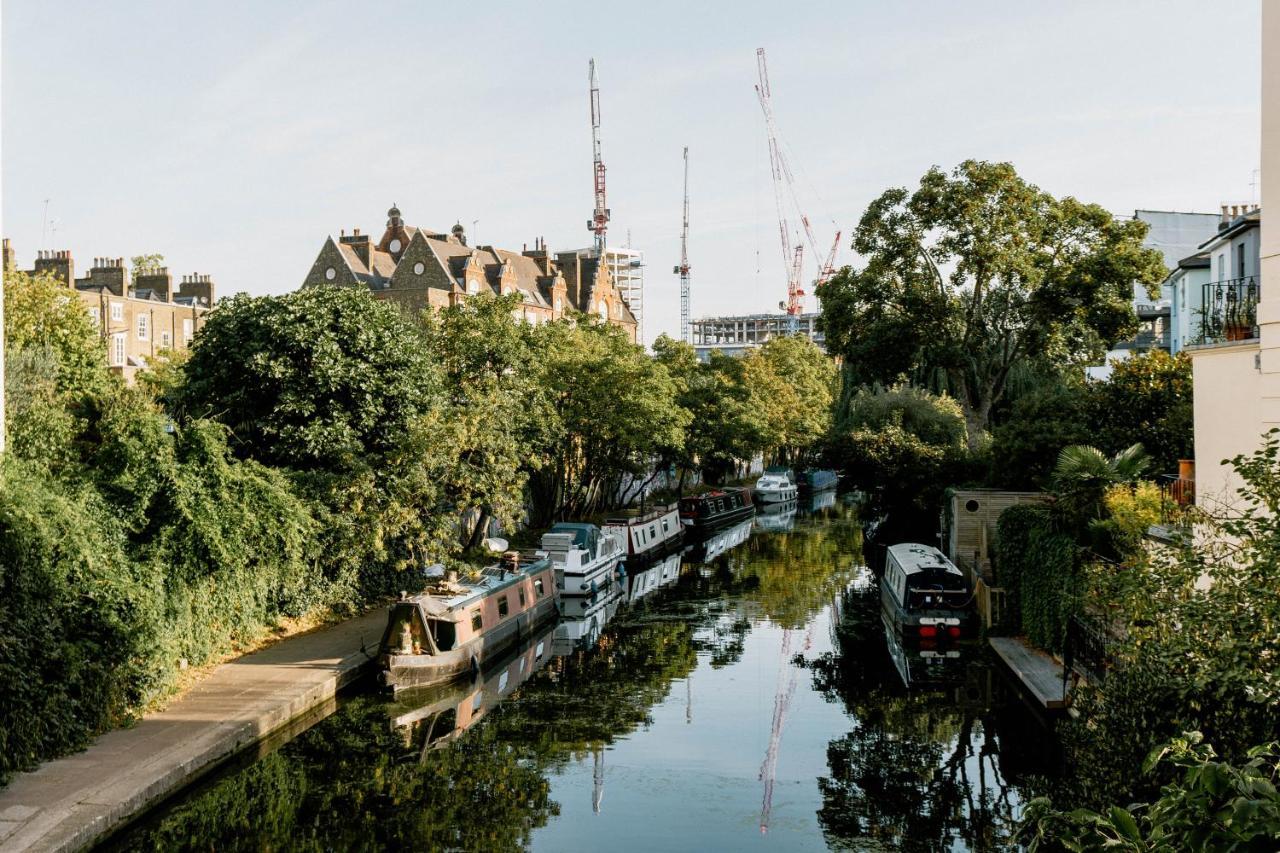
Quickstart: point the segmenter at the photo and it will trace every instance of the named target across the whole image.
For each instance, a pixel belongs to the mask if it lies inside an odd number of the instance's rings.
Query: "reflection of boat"
[[[754,524],[750,518],[731,527],[715,532],[704,540],[696,544],[686,552],[686,559],[692,563],[707,563],[731,549],[740,545],[749,538]]]
[[[953,647],[940,647],[934,642],[922,641],[919,647],[907,648],[886,614],[884,624],[887,648],[892,661],[905,686],[919,688],[958,684],[964,680],[965,668],[960,649]]]
[[[810,494],[802,495],[801,501],[804,512],[815,513],[820,512],[834,507],[836,503],[836,493],[834,489],[824,489],[826,490],[815,491]]]
[[[643,563],[640,568],[635,568],[628,562],[626,573],[623,584],[626,603],[632,604],[660,587],[672,582],[678,578],[682,555],[678,552],[673,552],[660,560]]]
[[[492,665],[486,664],[481,682],[453,682],[449,684],[411,688],[397,693],[395,701],[388,706],[392,727],[401,731],[407,745],[418,744],[425,752],[450,742],[458,737],[527,680],[552,657],[552,637],[556,627],[549,623],[542,632],[504,655]]]
[[[827,469],[808,469],[800,472],[797,481],[797,486],[802,491],[813,491],[834,490],[837,485],[837,475],[835,471]]]
[[[565,655],[576,649],[589,648],[595,644],[604,628],[616,613],[623,599],[623,590],[619,584],[591,596],[566,599],[562,602],[564,613],[554,635],[553,650],[554,655]]]
[[[884,611],[898,629],[911,636],[926,639],[961,637],[972,625],[971,597],[962,572],[935,547],[914,543],[904,543],[888,547],[881,586]]]
[[[548,556],[554,566],[556,579],[562,596],[574,596],[591,595],[612,585],[616,568],[625,552],[625,545],[621,536],[612,532],[605,532],[595,525],[580,523],[558,523],[542,536],[540,555]]]
[[[679,512],[682,523],[699,534],[749,518],[755,511],[750,492],[743,487],[725,487],[698,495],[681,498],[679,505]]]
[[[603,532],[618,535],[625,544],[629,565],[637,558],[656,554],[661,551],[667,551],[683,538],[683,528],[678,511],[675,507],[667,506],[636,516],[623,516],[607,519],[602,527]]]
[[[763,475],[757,481],[753,490],[755,495],[761,503],[776,503],[792,501],[798,496],[798,489],[792,473],[789,469],[780,467],[771,467],[766,469]]]
[[[390,608],[387,628],[380,643],[379,656],[383,684],[396,690],[411,686],[439,683],[469,672],[477,672],[486,659],[503,653],[556,613],[556,580],[550,561],[541,557],[522,564],[519,553],[508,552],[498,564],[485,568],[477,579],[459,581],[455,575],[445,576],[443,567],[436,567],[425,592],[401,600]]]
[[[785,532],[793,529],[799,502],[795,499],[783,502],[766,504],[762,506],[755,520],[756,527],[767,532]]]

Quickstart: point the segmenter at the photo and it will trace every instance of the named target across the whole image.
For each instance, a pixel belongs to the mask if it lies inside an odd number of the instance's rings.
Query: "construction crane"
[[[587,224],[588,229],[594,233],[594,244],[597,256],[603,264],[606,241],[607,224],[611,217],[610,212],[606,205],[606,172],[601,153],[600,132],[601,118],[599,88],[596,73],[594,57],[589,62],[590,104],[593,150],[594,192],[595,206],[592,217]]]
[[[779,222],[784,268],[787,272],[787,300],[780,305],[788,315],[788,332],[795,335],[799,329],[799,318],[803,311],[803,248],[807,241],[814,258],[818,258],[818,244],[811,225],[800,204],[795,188],[794,176],[784,154],[773,112],[765,52],[764,48],[757,48],[758,81],[756,91],[765,121],[776,210]],[[819,267],[816,283],[821,284],[832,276],[841,233],[837,231],[832,247],[823,264]],[[797,232],[794,247],[792,241],[792,229],[788,217],[788,203],[794,210],[804,235],[803,240]]]
[[[690,269],[688,258],[687,244],[689,224],[688,161],[688,146],[683,148],[684,170],[683,216],[681,236],[681,257],[680,264],[674,267],[673,272],[680,276],[680,335],[683,342],[692,344],[690,329]]]

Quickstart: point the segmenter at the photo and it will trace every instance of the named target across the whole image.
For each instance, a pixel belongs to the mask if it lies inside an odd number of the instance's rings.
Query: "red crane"
[[[783,152],[772,108],[771,96],[764,48],[757,48],[758,81],[756,91],[765,120],[776,210],[779,221],[784,267],[788,272],[787,299],[783,306],[789,316],[789,328],[792,333],[798,332],[799,317],[803,310],[803,245],[807,242],[814,257],[818,258],[818,244],[808,218],[803,211],[796,192],[794,176]],[[838,250],[841,232],[837,230],[832,247],[823,264],[819,267],[816,283],[821,284],[833,275],[835,258]],[[790,226],[787,214],[788,204],[793,208],[803,230],[804,240],[797,238],[793,249]]]

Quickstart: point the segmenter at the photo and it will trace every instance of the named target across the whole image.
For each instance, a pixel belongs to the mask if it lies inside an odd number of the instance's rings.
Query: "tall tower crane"
[[[604,264],[607,224],[611,216],[606,204],[606,171],[602,160],[600,138],[600,128],[601,118],[599,88],[596,74],[594,57],[589,62],[590,104],[593,150],[594,196],[595,206],[592,217],[587,224],[588,230],[593,231],[595,249],[600,262]]]
[[[684,170],[683,217],[681,236],[681,262],[672,271],[680,276],[680,330],[681,340],[686,343],[692,343],[690,329],[690,267],[688,259],[687,244],[689,224],[688,161],[688,146],[683,148]]]
[[[782,305],[789,317],[788,328],[791,334],[798,332],[800,316],[803,312],[803,258],[804,246],[807,241],[814,258],[818,258],[818,246],[812,227],[800,204],[795,188],[794,176],[783,152],[773,112],[765,52],[764,48],[757,48],[758,81],[756,91],[765,121],[776,208],[779,224],[784,267],[787,271],[787,301]],[[818,271],[816,284],[824,283],[834,272],[834,260],[838,250],[841,233],[837,230],[832,247]],[[794,210],[803,232],[803,240],[799,233],[793,248],[790,224],[788,220],[788,202]]]

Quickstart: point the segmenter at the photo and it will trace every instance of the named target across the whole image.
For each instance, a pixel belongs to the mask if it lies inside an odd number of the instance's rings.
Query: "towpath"
[[[222,665],[164,710],[146,716],[133,727],[112,731],[97,738],[85,751],[42,764],[37,770],[15,776],[7,787],[0,789],[0,853],[15,851],[70,851],[83,849],[229,758],[303,718],[310,720],[332,708],[336,693],[368,669],[386,622],[385,610],[379,609],[353,620],[282,641],[267,648]]]

